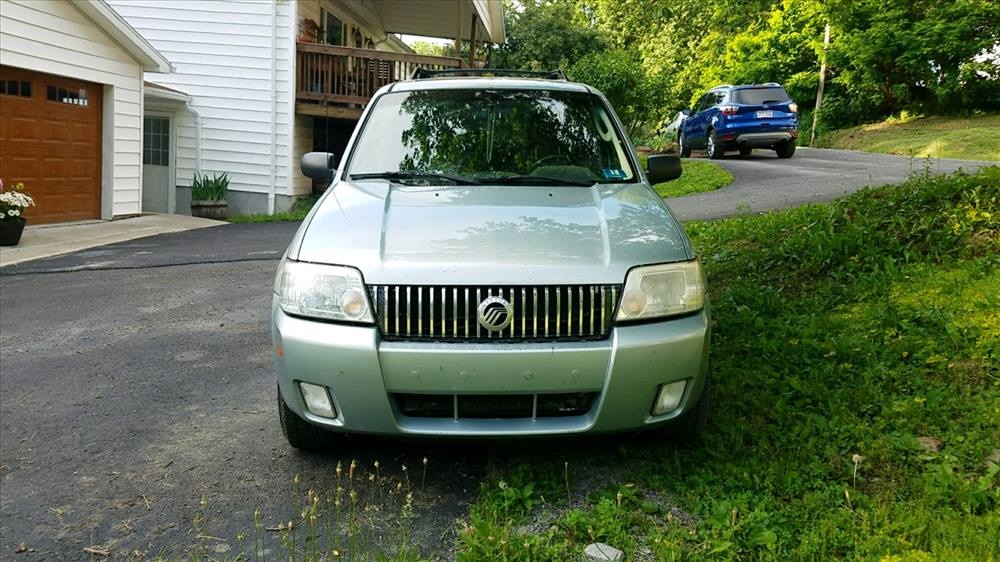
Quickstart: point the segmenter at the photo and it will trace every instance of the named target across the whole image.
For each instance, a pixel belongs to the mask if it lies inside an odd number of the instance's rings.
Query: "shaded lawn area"
[[[857,150],[917,157],[948,158],[993,161],[1000,161],[1000,114],[966,117],[923,117],[896,119],[825,133],[817,141],[817,146],[831,148]]]

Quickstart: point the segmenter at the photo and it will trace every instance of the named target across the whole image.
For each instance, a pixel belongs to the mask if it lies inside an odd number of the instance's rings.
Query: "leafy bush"
[[[210,178],[206,176],[195,173],[191,187],[192,191],[192,200],[207,201],[219,201],[226,200],[228,191],[229,179],[227,173],[216,174]]]
[[[569,69],[569,75],[573,80],[590,85],[604,93],[633,137],[640,133],[644,124],[650,119],[653,108],[651,104],[653,98],[650,86],[646,79],[638,52],[631,50],[613,49],[591,53],[578,60]]]

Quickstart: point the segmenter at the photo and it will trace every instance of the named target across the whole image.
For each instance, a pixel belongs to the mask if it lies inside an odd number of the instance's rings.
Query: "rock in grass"
[[[986,466],[988,467],[993,464],[1000,465],[1000,449],[994,449],[991,453],[986,459]]]
[[[925,451],[934,453],[939,452],[943,449],[943,442],[939,439],[935,437],[926,436],[922,436],[917,438],[918,443]]]
[[[624,560],[624,552],[604,543],[591,543],[585,547],[583,559],[586,562],[620,562]]]

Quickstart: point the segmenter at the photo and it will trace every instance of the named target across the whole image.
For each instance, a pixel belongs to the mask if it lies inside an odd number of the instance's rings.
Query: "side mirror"
[[[315,180],[328,183],[332,181],[335,170],[336,161],[333,153],[325,152],[310,152],[302,156],[300,163],[300,169],[304,175]]]
[[[682,114],[686,117],[691,115],[692,111],[688,109],[685,109],[681,110],[681,114]]]
[[[648,166],[647,177],[650,184],[654,185],[679,178],[682,174],[682,170],[680,158],[676,155],[672,154],[666,155],[650,155],[647,160]]]

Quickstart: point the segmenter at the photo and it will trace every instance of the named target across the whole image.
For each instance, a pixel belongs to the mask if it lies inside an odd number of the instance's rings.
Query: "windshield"
[[[772,103],[788,101],[789,97],[783,87],[765,87],[763,88],[751,88],[734,90],[732,97],[735,103],[751,105],[761,105],[767,103]]]
[[[370,112],[352,152],[345,177],[357,180],[381,178],[408,184],[427,185],[460,183],[516,183],[520,185],[592,185],[598,182],[634,182],[636,176],[626,155],[628,149],[599,97],[589,93],[539,90],[469,90],[446,89],[390,93],[380,97]]]

